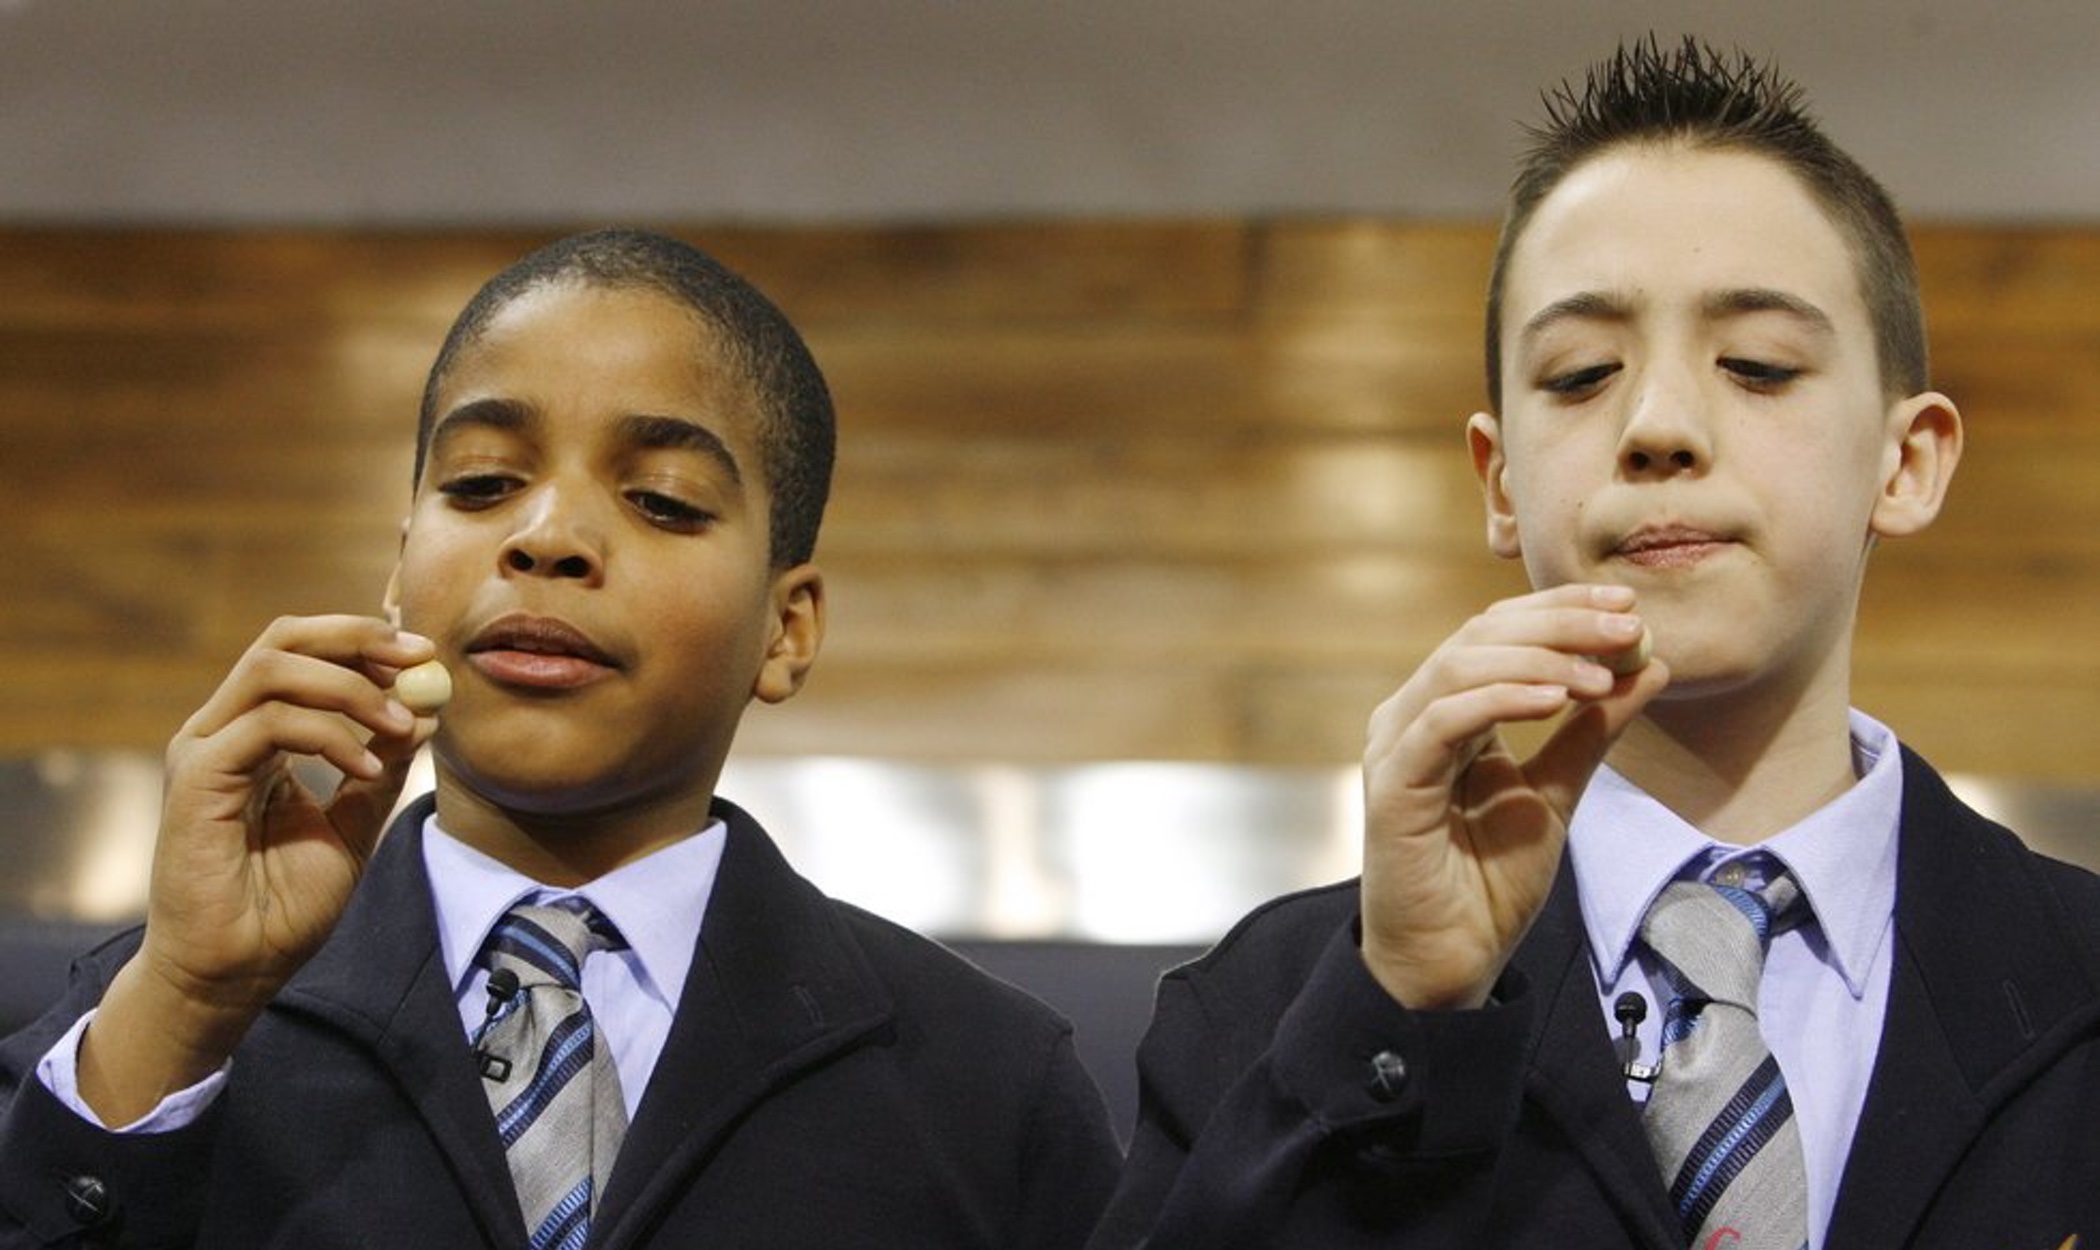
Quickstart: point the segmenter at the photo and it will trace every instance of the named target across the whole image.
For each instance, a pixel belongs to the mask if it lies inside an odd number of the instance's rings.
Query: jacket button
[[[1370,1063],[1372,1075],[1369,1084],[1369,1091],[1374,1098],[1382,1102],[1392,1102],[1400,1097],[1408,1074],[1406,1062],[1396,1051],[1384,1050],[1371,1057]]]
[[[85,1227],[95,1227],[108,1222],[113,1213],[114,1203],[107,1186],[98,1176],[80,1175],[65,1179],[66,1207],[72,1218]]]

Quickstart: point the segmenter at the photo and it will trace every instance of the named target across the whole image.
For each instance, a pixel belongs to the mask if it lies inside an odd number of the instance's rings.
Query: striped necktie
[[[1772,935],[1799,922],[1806,910],[1798,885],[1769,857],[1756,857],[1745,866],[1765,865],[1772,878],[1761,891],[1734,884],[1680,881],[1666,887],[1643,920],[1642,938],[1664,964],[1663,974],[1675,995],[1663,1020],[1662,1069],[1642,1117],[1690,1247],[1726,1246],[1739,1250],[1799,1250],[1807,1244],[1805,1175],[1800,1138],[1785,1080],[1761,1036],[1756,1011],[1765,957]]]
[[[576,1250],[583,1245],[627,1123],[617,1073],[579,988],[583,961],[594,952],[626,949],[627,943],[610,921],[581,897],[570,896],[544,906],[516,906],[497,922],[477,961],[491,973],[491,1015],[472,1038],[533,1250]],[[505,972],[516,977],[515,990],[504,998]]]

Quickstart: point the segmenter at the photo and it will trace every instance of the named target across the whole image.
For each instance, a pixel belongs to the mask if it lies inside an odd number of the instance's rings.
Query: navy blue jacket
[[[1141,1115],[1122,1185],[1091,1245],[1097,1249],[1547,1247],[1683,1249],[1684,1242],[1609,1045],[1572,881],[1565,864],[1553,895],[1495,990],[1495,1005],[1473,1012],[1415,1013],[1398,1006],[1371,978],[1358,955],[1355,882],[1278,899],[1251,914],[1208,955],[1162,980],[1154,1023],[1140,1050]],[[1961,804],[1927,765],[1906,751],[1890,999],[1879,1054],[1833,1214],[1828,1249],[2060,1250],[2072,1236],[2100,1248],[2100,878],[2028,852],[2013,836]]]
[[[1119,1155],[1102,1100],[1074,1054],[1068,1026],[1043,1005],[916,935],[825,896],[791,870],[752,818],[720,801],[729,841],[675,1022],[624,1143],[593,1228],[592,1247],[952,1247],[979,1250],[1078,1247],[1112,1187]],[[132,932],[80,960],[66,1001],[0,1048],[0,1248],[64,1245],[470,1248],[523,1246],[526,1235],[493,1122],[442,965],[420,847],[427,799],[394,823],[332,938],[284,989],[235,1052],[228,1085],[201,1122],[170,1134],[134,1138],[100,1131],[63,1108],[33,1076],[35,1061],[94,1002],[139,941]]]

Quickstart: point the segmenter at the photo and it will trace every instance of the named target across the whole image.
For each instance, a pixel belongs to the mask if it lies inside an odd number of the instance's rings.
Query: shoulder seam
[[[1169,971],[1165,976],[1185,980],[1200,973],[1230,953],[1251,931],[1274,913],[1286,908],[1342,893],[1354,893],[1358,888],[1360,879],[1353,877],[1342,881],[1295,891],[1267,900],[1246,914],[1202,956]]]

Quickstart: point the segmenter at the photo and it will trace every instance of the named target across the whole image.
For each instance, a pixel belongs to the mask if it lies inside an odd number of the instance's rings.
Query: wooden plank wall
[[[1130,758],[1325,764],[1355,760],[1367,711],[1461,618],[1522,580],[1487,554],[1459,431],[1480,397],[1478,319],[1490,228],[1365,220],[1007,225],[895,229],[683,229],[769,290],[807,332],[841,402],[841,468],[821,550],[833,591],[832,641],[805,696],[746,720],[745,750],[1025,761]],[[395,548],[420,379],[450,318],[479,281],[548,234],[79,231],[0,230],[0,489],[12,555],[0,611],[0,753],[61,746],[158,748],[272,615],[375,605]],[[1940,384],[1964,405],[1972,440],[1949,512],[1932,533],[1877,555],[1859,646],[1859,699],[1949,769],[2095,785],[2100,764],[2100,231],[1939,228],[1918,232]]]

